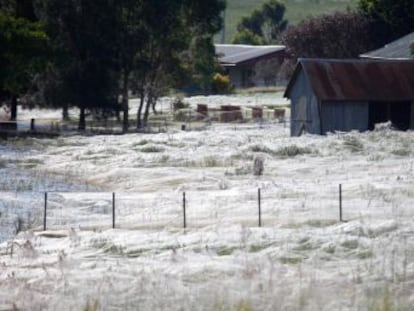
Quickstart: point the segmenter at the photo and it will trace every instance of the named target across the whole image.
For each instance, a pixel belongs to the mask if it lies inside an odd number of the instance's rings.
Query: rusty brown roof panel
[[[414,101],[414,61],[358,60],[341,60],[319,59],[300,59],[298,64],[305,72],[317,97],[322,100],[343,101]]]

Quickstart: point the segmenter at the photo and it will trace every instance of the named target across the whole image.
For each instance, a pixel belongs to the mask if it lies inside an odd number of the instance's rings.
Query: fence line
[[[180,109],[165,113],[158,114],[151,117],[148,121],[145,128],[139,130],[139,132],[166,132],[171,128],[175,128],[184,130],[199,129],[205,128],[213,123],[230,124],[236,124],[253,122],[261,125],[267,122],[274,122],[282,124],[285,128],[289,122],[284,108],[269,109],[257,107],[250,108],[241,106],[235,106],[229,105],[226,107],[239,107],[239,110],[226,111],[224,110],[213,109],[205,114],[198,112],[196,108]],[[67,121],[59,119],[47,118],[33,118],[28,120],[8,121],[0,121],[0,138],[33,136],[44,137],[55,137],[63,133],[78,132],[78,126],[77,121]],[[86,119],[86,132],[96,134],[121,134],[123,131],[123,121],[113,116],[106,119],[99,120],[91,119]],[[130,128],[130,132],[138,131],[135,127],[137,119],[129,118]],[[255,109],[261,109],[260,115],[256,113]]]
[[[8,198],[6,192],[0,193],[4,199],[0,201],[0,240],[6,218],[21,212],[22,221],[13,216],[16,231],[32,228],[42,230],[68,228],[66,227],[97,228],[101,227],[112,228],[157,229],[170,226],[186,228],[203,226],[215,223],[219,225],[226,222],[246,224],[251,227],[271,226],[272,224],[293,221],[306,223],[310,221],[327,220],[337,222],[342,222],[352,219],[359,219],[364,212],[369,215],[376,213],[388,218],[390,213],[396,217],[406,217],[410,211],[403,210],[397,211],[399,202],[405,198],[391,200],[389,195],[379,195],[380,190],[371,185],[346,187],[346,198],[348,208],[344,210],[344,191],[343,184],[334,187],[326,185],[325,192],[315,189],[315,196],[304,193],[300,187],[289,192],[289,186],[278,193],[276,188],[272,190],[259,188],[242,193],[223,190],[209,191],[188,191],[180,193],[125,193],[118,195],[113,191],[109,197],[107,192],[88,192],[81,196],[79,192],[16,193]],[[15,199],[20,195],[21,199]]]

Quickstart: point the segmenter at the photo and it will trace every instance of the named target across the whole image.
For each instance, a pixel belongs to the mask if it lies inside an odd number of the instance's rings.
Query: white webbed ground
[[[369,133],[348,133],[290,138],[288,129],[279,123],[226,125],[214,123],[204,131],[180,131],[158,134],[134,134],[119,136],[76,136],[47,140],[32,139],[1,144],[0,173],[3,190],[20,190],[24,192],[2,192],[0,219],[12,227],[1,230],[3,239],[14,232],[19,218],[23,219],[21,226],[41,227],[44,195],[41,191],[62,191],[48,193],[48,231],[24,231],[0,244],[0,310],[14,307],[25,310],[80,310],[97,305],[100,310],[411,310],[414,303],[414,178],[413,132],[396,132],[386,127]],[[261,188],[263,228],[257,226],[257,188]],[[338,184],[343,187],[343,217],[347,222],[338,222]],[[264,175],[253,176],[253,162],[256,157],[264,158]],[[182,229],[182,194],[185,190],[187,201],[187,230]],[[116,193],[117,229],[112,229],[112,192]],[[238,101],[242,99],[221,97],[215,103]],[[202,97],[190,100],[191,104],[211,101]],[[256,104],[253,96],[247,103]]]

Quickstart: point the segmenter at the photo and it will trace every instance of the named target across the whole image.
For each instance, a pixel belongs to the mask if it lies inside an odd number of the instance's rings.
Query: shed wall
[[[236,67],[230,67],[228,70],[229,76],[232,84],[235,88],[239,88],[243,86],[242,83],[242,73],[240,68]]]
[[[411,104],[411,109],[410,124],[410,129],[413,130],[414,130],[414,100]]]
[[[296,78],[295,83],[292,87],[289,95],[291,102],[291,136],[300,136],[304,132],[315,134],[321,134],[321,129],[319,107],[319,103],[303,71],[301,71]]]
[[[326,134],[327,132],[340,131],[349,131],[353,130],[364,131],[368,130],[368,118],[369,106],[368,102],[323,102],[321,106],[322,134]]]

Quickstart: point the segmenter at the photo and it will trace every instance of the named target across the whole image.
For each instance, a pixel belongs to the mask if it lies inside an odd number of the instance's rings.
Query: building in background
[[[256,46],[250,45],[220,44],[216,44],[215,47],[219,62],[226,72],[230,77],[231,82],[235,88],[241,88],[263,86],[272,86],[278,83],[283,84],[284,81],[278,81],[278,71],[286,56],[285,46],[279,45]]]
[[[303,133],[324,134],[328,132],[356,130],[360,131],[373,130],[377,123],[391,122],[393,127],[402,130],[414,129],[414,61],[366,60],[303,59],[299,59],[293,75],[286,89],[284,96],[291,100],[291,136],[298,136]]]
[[[414,59],[413,50],[414,52],[414,32],[390,43],[379,49],[365,53],[359,56],[362,58],[367,59],[386,59],[405,60]]]

